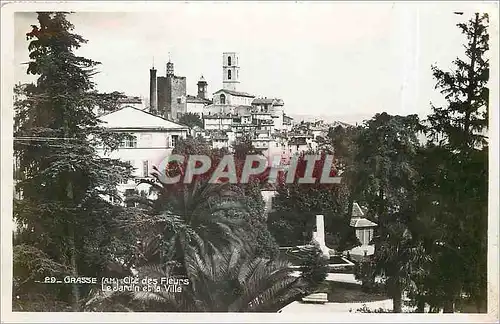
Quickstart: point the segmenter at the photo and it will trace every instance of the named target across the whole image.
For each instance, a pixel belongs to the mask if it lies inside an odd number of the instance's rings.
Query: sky
[[[217,2],[167,3],[156,7],[141,6],[143,12],[131,11],[124,5],[100,11],[95,5],[92,11],[77,11],[67,17],[75,26],[74,32],[89,40],[76,53],[102,63],[94,80],[99,91],[120,91],[128,95],[149,97],[149,70],[154,62],[158,76],[164,76],[169,54],[177,75],[187,77],[187,93],[193,95],[197,93],[197,82],[202,74],[207,81],[209,94],[222,88],[222,52],[239,52],[240,80],[237,90],[251,93],[257,96],[282,98],[285,103],[285,112],[293,116],[304,115],[331,118],[350,123],[359,122],[383,111],[393,114],[418,114],[423,117],[430,112],[430,102],[441,104],[442,98],[436,89],[430,66],[435,63],[444,70],[452,69],[452,60],[464,54],[462,45],[466,40],[455,25],[471,17],[478,3],[397,2],[361,3],[329,2]],[[36,22],[36,14],[32,12],[17,12],[14,21],[14,53],[16,82],[29,81],[24,63],[28,61],[28,42],[25,35]],[[453,11],[464,11],[464,15],[455,15]]]

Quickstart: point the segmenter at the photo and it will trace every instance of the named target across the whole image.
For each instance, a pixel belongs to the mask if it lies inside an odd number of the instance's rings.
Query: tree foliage
[[[154,174],[156,181],[142,181],[150,184],[151,188],[156,194],[153,199],[137,196],[128,199],[140,203],[141,212],[137,214],[139,218],[134,220],[126,226],[134,227],[136,223],[150,222],[153,228],[150,232],[155,233],[157,238],[156,242],[147,242],[155,249],[149,249],[150,253],[155,252],[155,256],[150,255],[148,263],[159,263],[172,259],[177,260],[181,264],[185,264],[185,255],[189,249],[193,248],[200,253],[211,253],[225,246],[249,242],[255,247],[260,255],[268,257],[277,253],[277,247],[267,229],[265,225],[264,204],[260,190],[260,183],[255,179],[247,184],[232,184],[228,182],[209,183],[214,171],[225,152],[212,148],[203,138],[187,138],[179,141],[178,145],[174,148],[173,153],[184,156],[184,161],[168,163],[163,171],[156,168]],[[210,157],[212,165],[205,173],[193,176],[192,182],[183,183],[189,167],[188,158],[193,155],[202,155]],[[159,176],[163,173],[171,176],[180,176],[180,180],[176,183],[167,183]],[[240,174],[242,164],[236,162]],[[164,246],[160,247],[161,241]]]
[[[467,296],[475,304],[478,311],[485,311],[487,296],[486,281],[487,265],[488,145],[487,139],[489,98],[487,84],[489,77],[489,62],[486,56],[488,49],[488,15],[479,13],[467,22],[458,24],[467,41],[465,45],[465,57],[456,59],[453,63],[456,68],[452,71],[444,71],[433,65],[432,70],[437,82],[436,86],[444,96],[447,105],[443,107],[432,106],[433,111],[425,123],[425,129],[430,139],[422,153],[423,157],[427,160],[420,185],[419,199],[426,204],[427,208],[419,210],[420,222],[421,227],[430,229],[426,238],[428,251],[436,260],[429,266],[427,279],[421,284],[418,296],[434,308],[443,308],[445,312],[453,312],[463,301],[463,296]]]
[[[317,243],[310,248],[306,249],[303,253],[303,260],[301,266],[301,276],[308,285],[308,291],[312,292],[323,283],[327,276],[329,270],[328,265],[329,259],[324,256]]]
[[[191,128],[198,127],[202,128],[204,127],[203,122],[199,115],[200,114],[188,112],[186,113],[181,115],[179,119],[179,123],[180,123],[187,126]]]
[[[371,120],[366,122],[357,140],[356,173],[355,177],[360,187],[359,196],[368,206],[368,217],[376,221],[379,225],[374,239],[375,245],[375,274],[382,275],[386,278],[390,294],[394,302],[394,312],[401,312],[403,291],[412,285],[412,272],[408,270],[419,266],[420,262],[425,256],[419,247],[418,242],[414,241],[408,226],[414,214],[415,209],[414,198],[417,189],[416,184],[418,172],[414,164],[418,148],[417,134],[420,128],[419,120],[415,115],[405,116],[393,116],[384,113],[375,115]]]
[[[27,264],[25,256],[35,253],[43,263],[69,269],[71,275],[97,277],[105,272],[108,264],[115,261],[116,252],[120,249],[120,244],[115,244],[119,237],[114,237],[115,216],[121,212],[104,200],[103,196],[117,196],[116,185],[130,175],[130,168],[123,162],[101,157],[97,154],[96,145],[114,149],[122,139],[100,127],[98,119],[94,112],[96,107],[109,105],[112,99],[95,91],[92,79],[98,62],[75,55],[74,51],[87,41],[72,32],[74,26],[66,19],[67,13],[39,12],[38,23],[28,34],[30,57],[27,73],[38,76],[37,83],[16,87],[14,136],[15,140],[14,146],[17,171],[17,189],[22,198],[14,200],[14,217],[19,225],[14,241],[17,265],[14,270],[15,281],[25,281],[33,277],[35,269]],[[72,302],[73,310],[78,310],[81,293],[85,293],[85,287],[54,285],[45,285],[45,289],[61,302]],[[35,290],[36,283],[30,282],[30,286]],[[15,298],[14,304],[24,302]],[[25,273],[21,268],[32,269]]]
[[[182,293],[169,292],[164,290],[160,292],[106,293],[99,293],[87,306],[97,311],[104,301],[112,301],[116,304],[122,302],[130,311],[139,310],[187,312],[272,312],[284,306],[304,292],[304,284],[300,279],[290,276],[291,271],[289,263],[280,259],[271,260],[259,257],[252,252],[244,253],[240,250],[232,249],[224,249],[214,254],[205,254],[191,253],[187,255],[187,276],[190,284],[183,286]],[[149,265],[138,269],[140,279],[145,278],[174,278],[177,276],[171,266]],[[125,294],[125,299],[119,300]]]
[[[275,212],[270,215],[268,223],[271,231],[281,245],[292,246],[300,244],[307,244],[310,240],[315,224],[315,215],[322,213],[325,217],[325,229],[327,240],[327,245],[335,249],[343,248],[357,244],[353,237],[353,232],[349,225],[350,218],[347,213],[348,199],[347,187],[342,184],[326,183],[320,183],[323,172],[334,178],[337,174],[336,166],[327,160],[329,154],[326,150],[320,152],[304,152],[297,157],[297,165],[292,176],[291,181],[287,181],[288,174],[282,173],[278,177],[277,194],[273,201]],[[316,179],[314,183],[300,183],[299,179],[304,177],[308,163],[306,156],[316,154],[319,158],[313,165],[312,177]],[[353,242],[348,242],[347,238]]]

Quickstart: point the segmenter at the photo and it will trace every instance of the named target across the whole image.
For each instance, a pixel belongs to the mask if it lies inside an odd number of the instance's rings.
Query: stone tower
[[[228,90],[236,90],[239,83],[239,57],[237,53],[233,52],[223,52],[223,89]]]
[[[174,65],[170,60],[166,65],[166,77],[157,77],[157,99],[158,113],[168,119],[176,120],[187,111],[186,94],[186,78],[174,75]]]
[[[200,79],[197,84],[198,88],[198,98],[205,99],[206,99],[207,87],[207,83],[202,75]]]
[[[149,96],[150,104],[149,111],[153,113],[156,113],[158,109],[157,104],[157,81],[156,70],[153,66],[150,70],[150,91]]]

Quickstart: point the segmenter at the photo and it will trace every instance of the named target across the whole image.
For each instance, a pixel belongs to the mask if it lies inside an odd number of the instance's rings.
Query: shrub
[[[356,280],[360,280],[362,283],[362,287],[363,291],[369,292],[374,291],[376,287],[375,282],[375,266],[373,261],[369,258],[364,258],[360,262],[356,263],[354,271],[355,277]]]
[[[317,243],[309,249],[304,252],[303,260],[301,265],[302,277],[308,285],[310,290],[316,289],[325,280],[327,275],[329,271],[328,266],[328,259],[323,254]]]

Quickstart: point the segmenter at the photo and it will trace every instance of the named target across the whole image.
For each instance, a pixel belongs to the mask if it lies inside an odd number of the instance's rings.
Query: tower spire
[[[168,61],[170,64],[171,60],[171,52],[168,52]]]
[[[155,65],[154,59],[154,55],[152,58],[152,69],[154,69]]]

